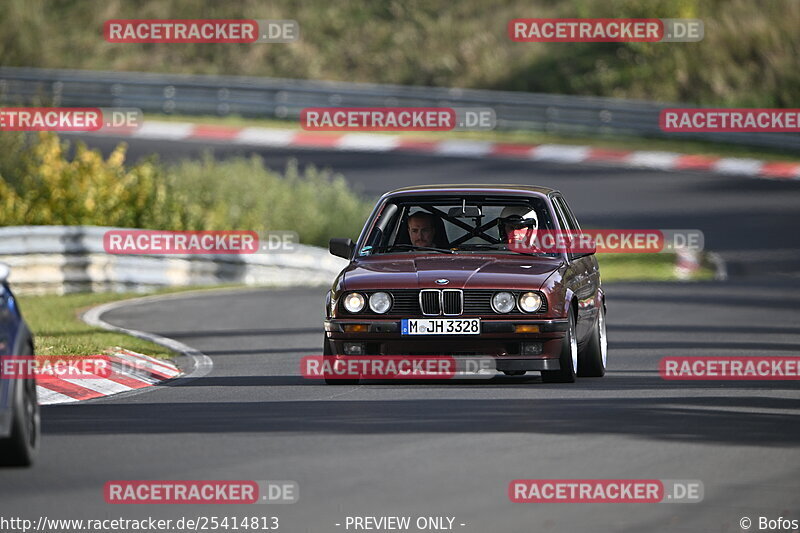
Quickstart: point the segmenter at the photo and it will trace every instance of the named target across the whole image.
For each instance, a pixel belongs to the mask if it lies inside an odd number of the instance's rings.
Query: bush
[[[331,236],[357,235],[371,206],[350,189],[343,177],[309,166],[301,172],[292,161],[283,175],[266,168],[260,157],[238,158],[218,162],[208,153],[200,161],[185,161],[166,166],[153,157],[131,166],[125,165],[126,145],[121,143],[107,158],[81,143],[76,144],[74,155],[69,157],[69,144],[50,132],[26,138],[21,134],[0,133],[0,148],[7,156],[0,165],[0,225],[94,225],[169,230],[293,230],[298,232],[301,242],[324,246]]]
[[[354,236],[359,233],[371,206],[351,190],[343,176],[309,166],[300,171],[295,160],[290,161],[283,175],[266,168],[261,157],[239,157],[217,162],[209,153],[199,160],[182,162],[169,168],[168,177],[169,189],[175,192],[175,200],[182,205],[185,229],[221,229],[289,230],[298,231],[301,242],[327,246],[328,239],[333,236]]]

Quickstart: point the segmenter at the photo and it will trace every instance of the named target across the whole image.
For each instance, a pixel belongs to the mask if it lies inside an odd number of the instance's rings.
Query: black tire
[[[569,316],[568,329],[565,335],[559,359],[560,369],[551,371],[542,371],[542,377],[544,382],[549,383],[571,383],[575,382],[576,373],[575,368],[578,356],[577,341],[575,334],[575,315],[572,309],[570,309]]]
[[[606,329],[605,310],[604,305],[599,308],[598,314],[598,318],[589,341],[584,348],[579,352],[578,359],[578,376],[583,377],[601,377],[605,375],[607,360],[607,340]]]
[[[40,435],[40,415],[35,380],[27,379],[14,382],[12,417],[12,431],[8,438],[0,439],[0,465],[7,466],[31,466],[38,454]]]
[[[324,380],[327,385],[358,385],[360,381],[359,379],[338,379],[325,377]],[[335,363],[335,355],[331,348],[331,344],[325,336],[323,342],[323,356],[326,361],[330,361],[332,365]]]

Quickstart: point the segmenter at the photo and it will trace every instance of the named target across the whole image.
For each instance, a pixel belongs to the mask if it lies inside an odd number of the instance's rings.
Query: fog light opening
[[[360,343],[344,343],[344,351],[345,355],[365,355],[365,345]]]
[[[528,356],[535,355],[540,355],[542,352],[542,343],[522,343],[522,347],[521,351],[522,355]]]

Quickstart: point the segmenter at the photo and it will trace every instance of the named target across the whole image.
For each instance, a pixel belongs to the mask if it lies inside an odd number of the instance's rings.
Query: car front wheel
[[[40,416],[35,379],[19,380],[15,383],[12,413],[12,432],[8,438],[0,439],[0,464],[6,466],[31,466],[38,452],[40,429]]]
[[[578,367],[578,376],[583,377],[600,377],[604,376],[606,370],[607,356],[607,344],[606,327],[605,310],[602,304],[598,311],[598,317],[591,338],[584,348],[579,354]]]

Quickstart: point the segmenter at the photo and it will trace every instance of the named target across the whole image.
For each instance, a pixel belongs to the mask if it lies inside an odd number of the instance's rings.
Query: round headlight
[[[515,303],[514,297],[511,293],[507,292],[497,292],[492,298],[492,306],[495,311],[499,313],[507,313],[514,309]]]
[[[521,295],[519,299],[519,306],[522,310],[526,312],[531,313],[538,311],[541,307],[543,302],[542,297],[538,293],[532,292],[526,292]]]
[[[380,314],[384,314],[390,309],[392,301],[391,297],[388,293],[384,292],[376,292],[370,296],[369,301],[369,305],[371,310],[376,313]]]
[[[344,306],[347,311],[351,313],[359,313],[364,309],[365,305],[365,300],[364,296],[355,292],[353,292],[346,295],[344,301]]]

